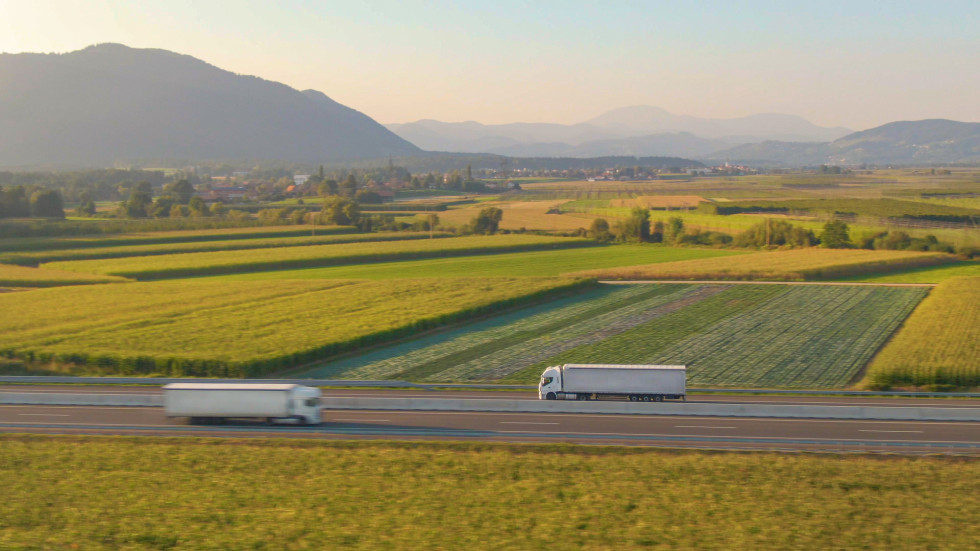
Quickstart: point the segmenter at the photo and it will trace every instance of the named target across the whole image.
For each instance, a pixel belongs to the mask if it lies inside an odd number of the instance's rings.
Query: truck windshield
[[[319,402],[318,398],[310,398],[305,400],[305,405],[308,407],[315,407]]]
[[[541,382],[541,386],[546,386],[550,384],[555,379],[552,377],[543,377]]]

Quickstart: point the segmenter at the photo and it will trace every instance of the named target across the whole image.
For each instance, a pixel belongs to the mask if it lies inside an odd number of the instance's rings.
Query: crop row
[[[155,279],[205,275],[213,275],[254,271],[317,267],[355,263],[507,252],[590,246],[595,243],[588,240],[522,234],[477,236],[441,239],[387,242],[353,243],[239,251],[222,251],[98,260],[86,260],[48,263],[42,266],[65,270],[130,277],[137,279]]]
[[[941,282],[912,314],[890,342],[883,348],[870,365],[864,384],[877,387],[902,386],[949,385],[959,387],[980,387],[980,277],[957,277]]]
[[[925,287],[698,285],[624,285],[610,290],[604,287],[577,297],[485,321],[445,333],[321,365],[302,374],[314,377],[362,379],[396,379],[433,382],[489,381],[532,384],[546,365],[565,363],[663,363],[688,365],[691,385],[820,388],[846,387],[927,293]]]
[[[893,251],[805,248],[732,256],[689,260],[647,265],[584,271],[575,275],[605,279],[667,279],[762,280],[795,281],[829,279],[899,270],[955,262],[955,257],[942,253],[926,253],[910,251]]]
[[[575,345],[577,339],[615,331],[614,323],[641,323],[631,318],[609,319],[627,310],[637,312],[674,302],[692,292],[691,286],[654,285],[648,286],[601,287],[584,294],[497,317],[441,334],[371,352],[357,357],[340,359],[307,372],[306,376],[358,379],[451,380],[454,375],[463,380],[475,378],[492,379],[491,371],[512,371],[526,366],[529,359],[524,354],[552,354],[544,351]]]
[[[507,347],[488,357],[468,360],[432,376],[428,380],[439,382],[493,380],[501,380],[524,368],[529,364],[540,362],[569,350],[601,342],[651,320],[661,317],[721,292],[724,288],[719,286],[699,286],[680,290],[669,295],[631,303],[620,308]]]
[[[689,365],[689,379],[692,384],[705,386],[726,385],[765,387],[807,387],[826,388],[847,386],[927,292],[922,288],[834,287],[806,287],[792,289],[754,308],[720,320],[706,331],[693,335],[646,359],[643,363],[676,363]],[[639,330],[634,339],[641,344],[646,335]]]
[[[51,237],[28,237],[0,238],[0,252],[17,252],[87,248],[101,248],[113,246],[130,246],[155,244],[266,238],[300,237],[310,235],[312,226],[285,226],[240,227],[216,229],[171,231],[140,232],[102,235],[90,235]],[[324,234],[352,233],[357,229],[347,226],[316,226],[316,233]]]
[[[41,263],[94,259],[105,259],[164,255],[197,252],[206,252],[289,247],[344,243],[375,242],[426,239],[430,237],[430,233],[389,232],[356,234],[350,233],[318,235],[314,236],[308,232],[301,236],[205,241],[196,241],[142,245],[74,248],[0,254],[0,263],[36,266]],[[451,235],[441,232],[433,235],[444,237]]]
[[[624,266],[638,263],[667,262],[685,259],[720,256],[743,253],[728,250],[666,247],[643,244],[645,245],[608,245],[569,249],[540,250],[532,252],[502,253],[490,255],[476,255],[369,263],[309,269],[216,276],[229,279],[259,278],[268,279],[342,278],[351,279],[381,279],[427,277],[467,277],[477,273],[483,276],[552,276],[590,268]]]
[[[0,348],[7,357],[39,361],[53,360],[86,366],[91,371],[116,374],[163,374],[173,376],[258,376],[366,345],[372,345],[556,293],[572,293],[592,285],[590,281],[559,278],[462,278],[452,279],[363,282],[337,280],[213,282],[197,281],[138,283],[38,290],[0,295],[0,309],[6,313],[0,320]]]
[[[14,265],[0,264],[0,287],[44,287],[93,284],[123,282],[128,280],[120,277],[81,273],[49,269],[34,268]]]

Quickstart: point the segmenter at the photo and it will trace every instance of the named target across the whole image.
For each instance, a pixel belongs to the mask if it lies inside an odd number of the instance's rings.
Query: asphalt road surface
[[[314,427],[272,426],[260,422],[244,420],[217,426],[191,426],[183,419],[167,419],[162,408],[145,407],[37,406],[0,405],[0,432],[13,433],[249,437],[342,439],[453,440],[496,442],[565,443],[719,449],[807,450],[841,452],[874,452],[922,454],[934,453],[980,455],[980,423],[781,419],[576,414],[568,413],[517,413],[325,410],[323,424]]]
[[[914,398],[847,396],[742,395],[698,394],[687,395],[687,401],[697,403],[732,404],[753,404],[758,403],[775,404],[875,406],[897,407],[912,406],[953,408],[957,407],[972,408],[980,407],[980,399],[964,398]],[[479,399],[538,400],[537,393],[533,391],[484,391],[404,389],[324,389],[324,397],[418,398],[435,399]],[[50,393],[109,394],[163,394],[160,386],[80,385],[36,385],[0,384],[0,392],[25,393],[29,392]]]

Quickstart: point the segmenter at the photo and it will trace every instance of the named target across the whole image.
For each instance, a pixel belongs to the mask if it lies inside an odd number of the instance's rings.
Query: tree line
[[[879,250],[905,250],[955,253],[968,258],[980,258],[980,248],[969,246],[958,247],[939,240],[933,235],[915,238],[902,231],[883,231],[852,238],[850,227],[842,220],[832,220],[826,223],[818,235],[809,229],[781,220],[768,219],[735,236],[719,232],[686,227],[682,218],[676,217],[651,222],[649,209],[636,207],[627,219],[618,221],[612,226],[603,218],[596,218],[588,230],[580,230],[579,234],[604,242],[637,243],[643,242],[673,245],[702,245],[720,247],[731,246],[741,248],[790,248],[819,246],[827,248],[855,248]]]

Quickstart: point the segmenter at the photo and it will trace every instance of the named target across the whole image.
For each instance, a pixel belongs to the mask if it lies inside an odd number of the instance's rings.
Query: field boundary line
[[[843,282],[821,281],[764,281],[742,280],[598,280],[602,284],[621,285],[644,284],[687,284],[746,285],[807,285],[830,286],[869,286],[892,287],[936,287],[936,283],[897,283],[875,282]]]

